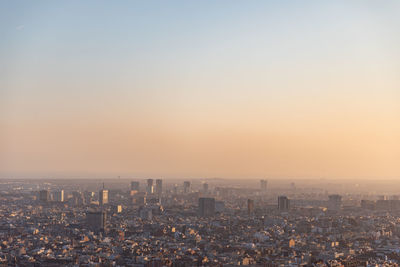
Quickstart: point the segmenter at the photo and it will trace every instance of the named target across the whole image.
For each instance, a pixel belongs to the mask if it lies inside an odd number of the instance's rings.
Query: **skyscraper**
[[[86,220],[88,228],[92,230],[93,231],[98,231],[103,230],[106,226],[106,212],[104,211],[90,211],[86,213]]]
[[[54,194],[54,201],[59,202],[64,202],[64,190],[59,190],[61,191],[56,191]]]
[[[139,185],[140,185],[138,181],[131,181],[131,190],[139,191]]]
[[[147,179],[147,185],[146,190],[147,194],[153,194],[154,189],[153,184],[153,179]]]
[[[278,199],[278,210],[281,211],[288,211],[290,208],[290,200],[285,196],[279,196]]]
[[[198,213],[200,217],[209,217],[214,216],[215,212],[215,199],[213,198],[199,198],[198,207]]]
[[[102,205],[107,204],[109,202],[108,193],[109,193],[108,190],[107,190],[103,188],[99,192],[99,204]]]
[[[248,215],[250,215],[254,213],[254,200],[250,199],[248,199],[247,203],[247,207]]]
[[[157,178],[156,183],[155,193],[160,196],[162,193],[162,181],[163,183],[162,179],[158,179]]]
[[[72,200],[74,204],[74,205],[79,206],[85,204],[86,204],[86,200],[84,196],[81,192],[77,191],[73,191],[75,192],[72,192]]]

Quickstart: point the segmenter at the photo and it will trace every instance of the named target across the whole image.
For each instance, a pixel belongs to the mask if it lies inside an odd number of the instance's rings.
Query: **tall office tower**
[[[254,200],[248,199],[247,204],[247,210],[249,215],[253,214],[254,212]]]
[[[328,203],[328,209],[330,210],[337,211],[341,209],[342,203],[342,197],[340,195],[334,194],[336,195],[329,195],[328,198],[329,198]]]
[[[200,217],[209,217],[214,216],[215,212],[215,199],[213,198],[199,198],[198,207],[198,213]]]
[[[288,211],[290,207],[290,200],[285,196],[279,196],[278,199],[278,210],[281,211]]]
[[[39,193],[39,200],[43,202],[48,202],[50,199],[49,191],[47,190],[41,190]]]
[[[99,204],[102,205],[107,204],[109,201],[109,191],[103,188],[99,192]]]
[[[158,179],[157,178],[156,183],[155,193],[160,196],[162,193],[162,179]]]
[[[64,190],[59,190],[61,191],[56,191],[54,194],[54,201],[59,202],[64,202]]]
[[[84,196],[81,192],[75,191],[73,193],[72,191],[72,196],[73,204],[77,206],[83,205],[86,204],[86,200]]]
[[[131,181],[131,190],[139,191],[139,182],[137,181]]]
[[[153,179],[147,179],[147,185],[146,190],[147,194],[153,194],[154,189],[153,184]]]
[[[266,192],[267,190],[267,182],[269,181],[265,180],[260,180],[260,187],[262,192]]]
[[[203,193],[207,194],[208,193],[208,189],[209,187],[207,183],[203,183]]]
[[[106,215],[107,215],[105,211],[90,211],[86,213],[86,221],[89,229],[90,229],[94,231],[98,231],[103,230],[106,226]]]
[[[183,190],[185,194],[190,192],[190,188],[191,184],[190,181],[184,181],[183,188]]]
[[[111,210],[114,214],[118,213],[121,213],[122,211],[122,205],[113,205]]]

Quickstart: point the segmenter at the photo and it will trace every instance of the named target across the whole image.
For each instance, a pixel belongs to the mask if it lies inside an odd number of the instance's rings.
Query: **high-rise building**
[[[157,179],[156,181],[156,185],[155,192],[157,195],[161,195],[162,193],[162,181],[163,183],[162,179]]]
[[[265,180],[260,180],[260,187],[262,192],[266,192],[267,190],[267,182],[269,181]]]
[[[183,192],[186,194],[190,192],[190,189],[191,185],[190,181],[184,181],[183,188]]]
[[[254,212],[254,200],[250,199],[248,199],[247,204],[247,210],[249,215],[253,214]]]
[[[215,199],[213,198],[199,198],[198,207],[198,213],[200,217],[209,217],[214,216],[215,212]]]
[[[122,211],[122,205],[113,205],[112,208],[113,213],[121,213]]]
[[[147,185],[146,190],[147,194],[153,194],[154,190],[153,183],[153,179],[147,179]]]
[[[46,202],[50,201],[50,195],[48,190],[41,190],[39,193],[39,200],[43,202]]]
[[[75,191],[73,192],[72,193],[72,200],[74,205],[78,206],[86,204],[86,200],[84,196],[81,192]]]
[[[139,191],[139,185],[140,185],[138,181],[131,181],[131,190]]]
[[[59,202],[64,202],[64,190],[62,190],[54,192],[54,201]]]
[[[103,230],[106,226],[106,212],[104,211],[90,211],[86,213],[86,221],[89,229],[93,230],[94,231],[98,231]]]
[[[103,188],[99,192],[99,204],[102,205],[107,204],[109,201],[109,191]]]
[[[341,209],[342,203],[342,197],[339,195],[335,194],[333,195],[329,195],[328,198],[329,198],[328,203],[328,209],[330,210],[337,211]]]
[[[278,210],[281,211],[288,211],[290,208],[290,200],[285,196],[279,196],[278,199]]]

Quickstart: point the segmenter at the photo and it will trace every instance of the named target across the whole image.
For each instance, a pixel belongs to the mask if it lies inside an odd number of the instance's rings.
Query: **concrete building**
[[[279,196],[278,199],[278,210],[281,211],[288,211],[290,208],[290,200],[285,196]]]
[[[147,185],[146,190],[147,194],[153,194],[154,190],[154,188],[153,184],[154,180],[152,179],[147,179]]]
[[[79,206],[84,205],[86,204],[86,200],[84,196],[81,192],[77,191],[73,191],[75,192],[72,192],[72,202],[75,206]]]
[[[86,213],[86,221],[88,228],[94,231],[98,231],[103,230],[106,226],[106,212],[104,211],[90,211]]]
[[[163,183],[162,179],[157,179],[156,181],[156,185],[155,192],[157,195],[161,195],[163,190]]]
[[[209,217],[214,216],[215,212],[215,199],[213,198],[199,198],[198,209],[198,213],[200,217]]]
[[[248,215],[250,215],[254,213],[254,200],[248,199],[247,204],[247,209]]]
[[[59,202],[64,202],[64,190],[59,190],[61,191],[56,191],[54,194],[54,201]]]

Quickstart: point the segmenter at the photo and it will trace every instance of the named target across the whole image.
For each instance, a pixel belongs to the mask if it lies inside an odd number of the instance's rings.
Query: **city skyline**
[[[281,1],[261,2],[206,1],[185,3],[178,1],[167,2],[157,1],[113,3],[100,1],[72,2],[0,2],[0,30],[2,37],[0,44],[0,178],[91,177],[188,178],[215,177],[245,179],[283,178],[394,179],[400,178],[400,77],[399,2],[354,1],[286,3]]]

